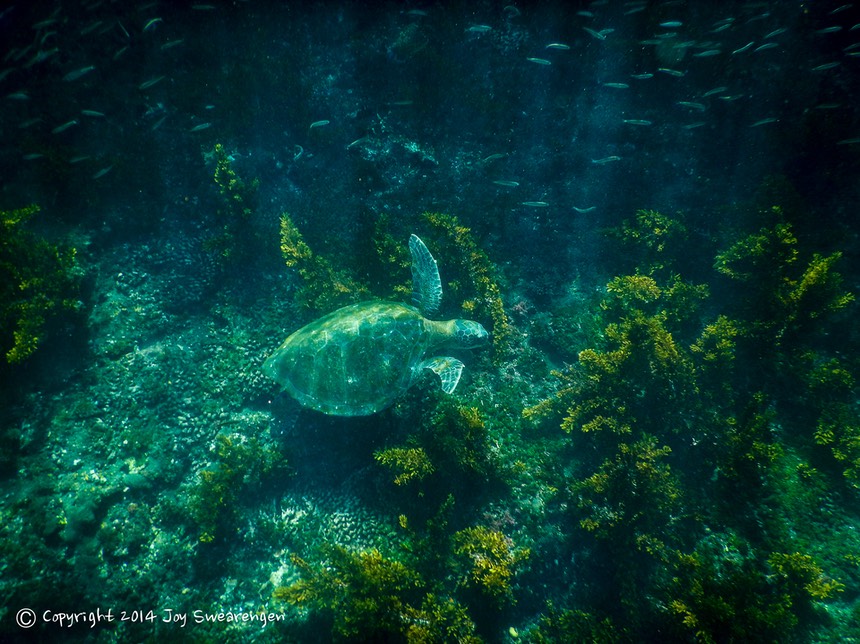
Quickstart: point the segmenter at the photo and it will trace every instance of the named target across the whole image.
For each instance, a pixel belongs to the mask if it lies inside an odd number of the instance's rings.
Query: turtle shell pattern
[[[352,416],[368,415],[386,408],[412,384],[413,375],[433,341],[433,336],[424,318],[416,308],[392,302],[372,301],[344,307],[313,322],[291,334],[263,365],[263,371],[280,384],[303,405],[331,415]]]

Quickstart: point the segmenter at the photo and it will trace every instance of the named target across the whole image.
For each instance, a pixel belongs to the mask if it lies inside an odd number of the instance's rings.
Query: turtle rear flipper
[[[431,358],[420,363],[419,368],[426,368],[431,370],[439,376],[441,383],[442,390],[447,394],[451,394],[455,389],[460,379],[465,364],[456,358],[445,356]]]
[[[409,241],[409,246],[412,258],[412,268],[413,286],[412,299],[415,306],[426,316],[432,315],[438,311],[442,296],[442,287],[437,262],[420,238],[412,234]]]

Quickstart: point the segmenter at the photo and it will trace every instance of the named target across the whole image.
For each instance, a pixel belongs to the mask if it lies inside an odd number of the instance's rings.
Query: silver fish
[[[95,69],[95,66],[91,65],[69,72],[63,78],[63,80],[69,82],[77,80]]]
[[[74,126],[79,124],[78,120],[74,119],[69,121],[52,129],[52,134],[58,134],[63,132]]]

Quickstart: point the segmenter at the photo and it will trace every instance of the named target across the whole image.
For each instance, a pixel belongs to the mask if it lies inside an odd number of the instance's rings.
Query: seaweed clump
[[[333,637],[340,639],[361,639],[365,641],[387,641],[391,638],[416,644],[447,641],[454,641],[475,644],[481,641],[476,634],[476,628],[464,607],[452,597],[427,591],[427,583],[415,569],[404,563],[384,555],[379,550],[353,551],[339,545],[325,544],[321,547],[322,563],[314,565],[293,552],[291,561],[301,573],[301,579],[288,586],[276,588],[273,595],[277,599],[294,605],[311,608],[330,625]]]
[[[814,625],[816,603],[832,600],[843,587],[816,562],[822,551],[806,528],[801,538],[791,518],[801,508],[812,515],[822,512],[816,501],[804,501],[798,486],[821,480],[810,459],[826,463],[825,447],[851,487],[859,486],[860,441],[855,378],[846,359],[831,346],[827,332],[854,300],[836,269],[841,253],[822,254],[805,251],[777,207],[775,224],[728,241],[724,250],[713,250],[714,264],[683,266],[677,254],[689,234],[682,222],[653,211],[640,211],[612,234],[630,247],[635,266],[608,281],[599,307],[602,326],[592,345],[578,352],[576,363],[553,372],[559,383],[554,393],[524,410],[523,417],[537,427],[555,423],[570,436],[573,458],[564,492],[565,504],[584,538],[595,540],[584,565],[611,576],[612,584],[562,610],[551,609],[536,633],[592,631],[610,641],[620,633],[653,634],[674,630],[679,637],[711,642],[756,638],[787,639]],[[712,280],[697,284],[684,274],[705,275],[711,269]],[[731,526],[725,533],[713,534],[709,525]]]
[[[250,221],[256,210],[259,180],[255,178],[249,182],[244,181],[233,168],[233,159],[221,144],[216,144],[212,151],[206,154],[206,158],[214,161],[215,167],[213,178],[222,199],[222,207],[216,212],[215,229],[209,238],[205,240],[204,247],[226,263],[242,262],[251,257],[253,247],[251,242],[255,237],[248,234]]]
[[[313,252],[288,214],[284,213],[280,219],[280,248],[286,266],[297,270],[302,282],[296,297],[300,304],[315,313],[329,312],[335,309],[371,297],[368,289],[349,275],[345,270],[335,268],[329,260],[318,254]]]
[[[48,321],[64,312],[79,311],[79,277],[75,249],[52,243],[26,229],[25,224],[41,210],[36,204],[22,208],[0,212],[0,350],[6,363],[10,365],[20,363],[35,353],[44,340]]]

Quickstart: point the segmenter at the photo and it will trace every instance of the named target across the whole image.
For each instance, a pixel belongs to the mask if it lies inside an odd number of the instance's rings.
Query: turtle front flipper
[[[412,266],[413,288],[412,297],[414,305],[426,316],[436,313],[440,305],[442,296],[442,287],[437,262],[420,238],[412,234],[409,241],[409,246],[412,258]]]
[[[427,368],[436,373],[440,377],[442,390],[447,394],[451,394],[455,389],[460,379],[465,364],[456,358],[445,356],[441,356],[425,360],[419,364],[419,369]]]

